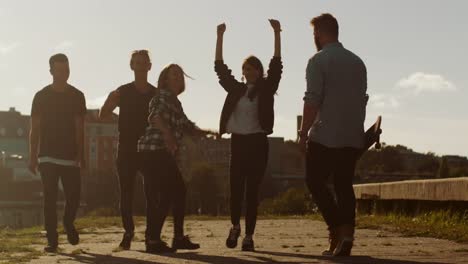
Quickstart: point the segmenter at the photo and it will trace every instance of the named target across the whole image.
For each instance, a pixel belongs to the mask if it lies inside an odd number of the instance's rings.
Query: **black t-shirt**
[[[86,107],[84,94],[74,87],[70,85],[62,92],[54,91],[50,85],[36,93],[33,100],[31,112],[31,116],[39,117],[40,121],[39,157],[45,156],[59,159],[70,160],[75,160],[77,155],[75,119],[78,116],[84,116],[86,113]]]
[[[133,82],[121,86],[117,89],[120,95],[119,110],[119,151],[136,152],[137,150],[137,143],[139,138],[143,135],[148,124],[147,120],[149,113],[149,104],[156,91],[156,87],[150,84],[151,89],[147,93],[142,93],[137,90]]]

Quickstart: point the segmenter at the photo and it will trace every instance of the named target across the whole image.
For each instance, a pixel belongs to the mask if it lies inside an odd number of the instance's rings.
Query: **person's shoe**
[[[169,247],[166,242],[160,241],[150,241],[146,242],[146,252],[152,254],[171,253],[177,252],[176,251],[176,249],[174,248]]]
[[[337,246],[339,241],[337,232],[337,228],[330,228],[329,231],[329,240],[328,238],[329,245],[328,249],[324,250],[322,253],[323,256],[333,256],[335,250]]]
[[[241,231],[241,229],[240,228],[232,227],[229,232],[228,238],[226,240],[226,246],[229,248],[235,248],[237,245],[237,241],[240,235]]]
[[[57,253],[58,247],[57,245],[46,245],[48,246],[44,247],[44,251],[48,253]]]
[[[119,245],[120,248],[124,250],[128,250],[130,249],[132,240],[134,236],[134,235],[133,231],[132,233],[125,232],[123,236],[122,240]]]
[[[200,245],[196,243],[191,242],[189,237],[188,236],[184,236],[181,238],[174,238],[172,242],[172,248],[175,249],[180,249],[195,250],[200,248]]]
[[[56,232],[52,233],[47,233],[46,238],[47,236],[47,242],[48,242],[46,247],[44,247],[44,251],[50,253],[56,253],[58,248],[58,233]]]
[[[354,226],[350,225],[343,225],[338,228],[338,231],[339,241],[335,250],[333,254],[333,256],[350,256],[353,245],[354,235]]]
[[[255,251],[254,246],[254,242],[252,238],[253,237],[247,237],[247,236],[243,239],[242,244],[242,251],[251,251],[251,252]]]
[[[353,238],[349,237],[343,237],[339,242],[333,254],[333,256],[350,256],[351,254],[351,250],[353,246]]]
[[[73,245],[77,245],[79,242],[79,235],[77,231],[74,226],[72,226],[70,227],[65,229],[67,235],[67,239],[70,244]]]

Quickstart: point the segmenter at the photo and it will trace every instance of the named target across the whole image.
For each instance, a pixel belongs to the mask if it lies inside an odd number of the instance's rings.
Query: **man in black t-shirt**
[[[125,232],[119,247],[125,250],[130,249],[131,243],[134,236],[134,231],[133,210],[132,206],[134,194],[134,187],[137,173],[141,168],[140,160],[137,151],[137,141],[144,133],[145,129],[148,125],[147,119],[149,102],[155,94],[156,88],[149,83],[147,79],[148,72],[151,68],[151,61],[147,50],[137,50],[132,53],[130,67],[134,73],[135,81],[121,86],[110,93],[103,106],[100,111],[100,119],[108,119],[111,115],[113,110],[119,106],[119,141],[117,161],[117,167],[119,179],[120,195],[120,208],[123,225]],[[152,233],[152,222],[154,211],[154,206],[148,203],[151,199],[146,199],[147,217],[147,228],[145,236],[148,241]],[[145,183],[145,196],[149,193],[146,189],[148,187]]]
[[[74,226],[74,222],[80,201],[81,182],[80,169],[83,164],[84,117],[86,113],[85,97],[82,92],[67,83],[68,78],[70,73],[68,59],[65,54],[55,54],[49,60],[51,74],[53,78],[53,82],[35,94],[32,104],[31,117],[30,146],[30,159],[29,170],[35,174],[38,168],[43,182],[45,228],[47,233],[48,244],[44,250],[48,252],[56,252],[58,244],[56,204],[59,178],[62,183],[66,201],[63,223],[69,242],[73,245],[79,244],[79,236]]]

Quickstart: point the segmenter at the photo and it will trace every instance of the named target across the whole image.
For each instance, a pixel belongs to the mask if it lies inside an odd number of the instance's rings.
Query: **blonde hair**
[[[132,51],[131,55],[130,64],[131,66],[133,63],[133,61],[136,56],[142,56],[148,59],[148,60],[151,64],[151,61],[150,54],[148,50],[143,49],[141,50],[136,50]]]

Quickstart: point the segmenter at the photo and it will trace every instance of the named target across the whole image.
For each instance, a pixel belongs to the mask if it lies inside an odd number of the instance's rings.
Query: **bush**
[[[290,188],[284,192],[279,194],[276,198],[263,200],[259,207],[259,213],[266,215],[302,215],[314,212],[314,207],[312,201],[308,192],[305,188]]]
[[[96,209],[95,209],[86,213],[86,216],[95,217],[103,217],[114,216],[118,216],[120,215],[119,211],[114,208],[98,208]]]

